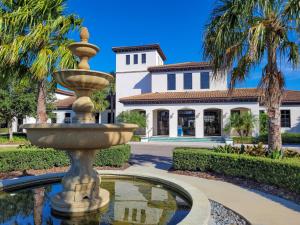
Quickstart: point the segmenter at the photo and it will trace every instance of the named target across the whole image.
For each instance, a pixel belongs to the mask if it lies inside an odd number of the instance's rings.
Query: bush
[[[300,133],[282,133],[282,143],[285,144],[300,144]],[[258,141],[266,143],[268,142],[268,134],[263,134],[258,137]]]
[[[18,171],[30,169],[46,169],[54,167],[68,166],[70,162],[67,154],[63,151],[59,151],[51,149],[39,149],[34,148],[30,149],[20,149],[0,150],[0,172]],[[104,149],[96,153],[95,161],[94,166],[109,166],[120,167],[129,160],[130,154],[130,145],[121,145],[119,146],[115,146],[108,149]]]
[[[122,111],[117,117],[117,121],[124,123],[132,123],[138,125],[139,128],[145,128],[146,126],[146,116],[145,114],[138,111]]]
[[[247,137],[243,137],[243,139],[240,138],[242,137],[232,137],[232,138],[234,142],[234,144],[243,144],[241,143],[246,144],[252,144],[257,142],[257,139],[255,137],[249,136]]]
[[[141,141],[141,137],[137,135],[133,135],[131,139],[132,142],[140,142]]]
[[[300,133],[282,133],[282,143],[285,144],[300,144]],[[262,134],[257,137],[258,138],[252,137],[244,137],[243,140],[244,144],[255,144],[261,142],[262,142],[265,144],[269,143],[268,142],[268,134]],[[234,142],[235,144],[239,144],[242,143],[241,138],[239,137],[233,137]]]
[[[264,157],[255,157],[243,154],[239,155],[240,154],[217,153],[210,150],[188,149],[176,149],[173,153],[173,168],[179,170],[202,171],[211,171],[222,174],[252,179],[259,182],[277,186],[299,193],[300,193],[300,160],[296,158],[292,159],[272,159]]]

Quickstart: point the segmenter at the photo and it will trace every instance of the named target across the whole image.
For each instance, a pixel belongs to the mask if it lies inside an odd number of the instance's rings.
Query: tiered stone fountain
[[[126,143],[131,139],[133,132],[137,127],[135,124],[95,124],[93,113],[94,106],[90,98],[93,91],[100,90],[106,87],[113,78],[110,74],[91,70],[88,61],[91,57],[95,56],[100,49],[96,46],[88,43],[89,35],[87,28],[82,28],[80,36],[82,42],[72,43],[69,47],[73,54],[80,58],[79,69],[71,69],[54,72],[55,78],[59,84],[75,92],[77,97],[76,101],[73,103],[72,108],[76,115],[74,124],[27,124],[23,126],[27,131],[28,138],[32,144],[41,147],[47,147],[66,151],[70,157],[71,161],[71,167],[62,180],[63,191],[51,198],[51,207],[56,211],[65,214],[82,213],[98,209],[108,204],[109,200],[109,191],[100,188],[100,178],[97,172],[93,168],[93,160],[97,150],[112,146]]]

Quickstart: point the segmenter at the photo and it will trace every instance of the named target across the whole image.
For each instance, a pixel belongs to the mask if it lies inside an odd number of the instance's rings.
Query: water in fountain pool
[[[105,208],[97,212],[90,213],[75,217],[64,218],[56,215],[51,212],[50,202],[50,198],[62,190],[61,184],[57,183],[19,190],[19,191],[0,193],[0,223],[5,225],[18,224],[52,225],[57,224],[94,224],[101,225],[116,224],[120,225],[139,224],[168,224],[172,225],[178,223],[189,213],[191,206],[189,202],[183,196],[167,187],[143,180],[139,179],[117,179],[103,178],[100,186],[110,192],[111,198],[109,205]]]

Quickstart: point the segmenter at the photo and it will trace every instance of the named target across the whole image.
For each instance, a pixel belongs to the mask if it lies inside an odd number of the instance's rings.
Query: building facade
[[[158,136],[167,136],[171,137],[186,136],[190,136],[200,138],[212,136],[226,136],[224,128],[232,113],[241,113],[245,111],[250,111],[255,117],[259,118],[259,114],[265,112],[265,107],[260,103],[261,91],[257,89],[246,88],[236,89],[232,93],[228,93],[227,76],[225,72],[217,76],[213,76],[211,65],[205,62],[190,62],[164,65],[166,57],[158,44],[153,44],[149,45],[137,46],[114,47],[113,50],[116,54],[116,116],[123,111],[134,110],[146,114],[147,124],[145,134],[147,137]],[[285,91],[281,108],[281,118],[282,132],[300,132],[300,91]],[[259,135],[259,125],[257,121],[256,127],[251,131],[253,136]]]
[[[72,109],[72,105],[73,103],[76,99],[74,92],[58,89],[55,92],[56,101],[55,102],[55,108],[52,112],[52,116],[48,119],[47,123],[72,123],[74,119],[75,115],[75,113]],[[97,113],[95,113],[95,122],[98,123],[114,123],[115,104],[113,100],[112,108],[112,110],[110,105],[105,111]],[[13,125],[13,132],[21,132],[24,130],[20,129],[20,125],[25,124],[36,123],[36,119],[33,117],[27,117],[23,118],[19,118],[14,120]],[[110,96],[108,96],[108,100],[110,100]]]

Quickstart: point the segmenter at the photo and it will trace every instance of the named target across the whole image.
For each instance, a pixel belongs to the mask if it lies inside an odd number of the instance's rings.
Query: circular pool
[[[50,202],[51,197],[62,190],[61,183],[52,183],[39,186],[34,186],[12,191],[0,192],[0,224],[33,224],[37,225],[42,224],[88,224],[93,225],[124,224],[178,224],[187,216],[191,209],[192,203],[184,194],[177,191],[169,186],[149,180],[132,177],[103,177],[100,186],[110,192],[111,200],[108,206],[96,212],[68,217],[63,217],[51,211]]]

